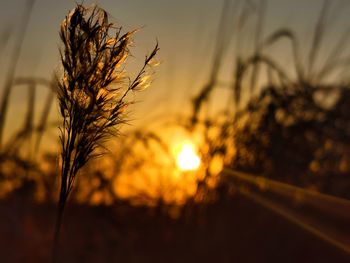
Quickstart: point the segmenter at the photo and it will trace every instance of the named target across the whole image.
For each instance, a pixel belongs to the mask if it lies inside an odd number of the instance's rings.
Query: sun
[[[192,144],[188,143],[184,143],[181,147],[176,159],[178,168],[183,171],[191,171],[196,170],[199,168],[201,161]]]

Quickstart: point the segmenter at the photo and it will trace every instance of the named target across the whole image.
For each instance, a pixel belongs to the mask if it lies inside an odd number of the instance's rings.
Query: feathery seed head
[[[107,12],[96,6],[87,8],[79,4],[68,15],[61,24],[60,35],[63,45],[60,52],[63,69],[63,75],[58,88],[58,95],[60,110],[63,120],[63,124],[61,128],[62,160],[62,182],[66,185],[65,189],[69,192],[73,184],[74,178],[80,168],[90,159],[96,155],[96,151],[111,135],[115,135],[118,127],[124,120],[125,108],[131,103],[127,101],[127,94],[132,91],[138,91],[144,89],[150,82],[146,69],[150,65],[158,50],[158,43],[149,56],[146,56],[144,64],[134,80],[130,80],[123,69],[126,59],[129,55],[129,48],[134,30],[121,35],[121,29],[109,22]]]

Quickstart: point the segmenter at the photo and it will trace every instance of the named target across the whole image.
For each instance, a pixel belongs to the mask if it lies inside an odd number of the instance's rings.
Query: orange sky
[[[95,2],[108,11],[114,19],[128,30],[142,27],[135,37],[135,48],[132,52],[134,56],[130,63],[136,65],[144,59],[144,55],[151,50],[157,38],[161,49],[157,57],[162,63],[156,73],[154,82],[151,88],[135,98],[138,102],[133,111],[132,119],[136,122],[142,118],[147,124],[156,116],[167,115],[189,109],[190,98],[201,88],[207,79],[211,63],[216,36],[216,30],[221,12],[223,1],[201,0],[180,0],[176,1],[164,0],[137,0],[123,1],[102,0],[98,1],[83,1],[87,4]],[[58,47],[59,43],[58,32],[60,23],[69,10],[74,6],[74,1],[68,0],[37,0],[34,7],[23,46],[16,74],[18,76],[34,76],[50,78],[51,71],[59,69]],[[293,26],[303,39],[310,40],[313,25],[322,4],[323,0],[269,0],[266,18],[265,33],[271,32],[276,28],[282,26]],[[0,1],[0,34],[8,28],[12,28],[9,42],[0,50],[1,66],[0,75],[2,79],[6,71],[18,27],[19,20],[24,8],[25,0]],[[17,87],[14,92],[11,102],[12,108],[8,119],[17,122],[19,116],[24,113],[24,103],[27,95],[24,87]],[[230,80],[232,61],[229,51],[219,78],[224,82]],[[344,28],[344,22],[340,19],[336,24],[334,34]],[[286,52],[281,46],[276,46],[274,53],[285,56]],[[46,91],[44,87],[38,94],[39,100],[43,98]],[[6,131],[10,132],[16,124],[12,123]],[[290,59],[284,57],[282,63],[290,63]],[[347,1],[332,1],[335,6],[339,3]],[[222,96],[217,100],[225,99],[225,95],[219,92]],[[250,42],[248,33],[246,40]]]

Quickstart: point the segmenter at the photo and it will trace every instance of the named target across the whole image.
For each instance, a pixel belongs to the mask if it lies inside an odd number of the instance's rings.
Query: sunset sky
[[[127,1],[107,0],[101,1],[84,1],[84,4],[96,3],[108,11],[112,18],[127,30],[142,28],[135,36],[132,63],[141,63],[145,54],[151,51],[157,39],[161,49],[158,55],[161,64],[156,71],[154,83],[151,88],[135,98],[139,102],[134,111],[133,119],[137,120],[144,118],[148,120],[157,116],[182,111],[189,108],[189,100],[205,82],[210,68],[215,45],[216,33],[223,4],[223,1],[201,0],[179,0],[175,1],[157,0],[133,0]],[[59,62],[58,49],[60,45],[58,34],[60,23],[65,16],[75,5],[75,1],[67,0],[36,0],[24,41],[16,74],[18,76],[33,76],[44,77],[49,79],[53,70],[59,69]],[[288,0],[269,0],[265,21],[264,35],[279,27],[291,26],[296,29],[301,39],[310,42],[314,23],[322,7],[323,0],[294,1]],[[5,74],[14,42],[17,37],[18,26],[26,1],[22,0],[10,0],[0,2],[0,35],[10,28],[10,39],[1,50],[1,77]],[[23,102],[27,95],[20,86],[14,91],[11,103],[16,106],[10,110],[10,116],[16,116],[24,111]],[[346,1],[331,1],[338,15],[330,18],[336,18],[334,29],[331,34],[336,34],[345,29],[345,20],[337,19],[345,13]],[[232,64],[232,60],[228,51],[220,77],[224,82],[229,80],[229,76]],[[283,63],[290,63],[291,60],[281,48],[277,46],[274,52],[281,58]],[[44,96],[46,91],[44,87],[39,94],[39,98]],[[249,36],[243,36],[249,42]],[[338,3],[342,8],[337,7]]]
[[[350,253],[350,224],[345,224],[350,215],[350,0],[0,0],[0,245],[0,262],[103,262],[285,262],[304,262],[308,257],[310,262],[345,262]]]

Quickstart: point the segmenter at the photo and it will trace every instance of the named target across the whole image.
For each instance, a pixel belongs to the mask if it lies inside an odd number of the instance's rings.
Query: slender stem
[[[62,187],[61,189],[57,212],[55,226],[54,241],[53,245],[52,260],[53,263],[57,263],[58,262],[59,246],[59,242],[61,226],[62,226],[64,210],[66,198],[65,194],[62,190]]]

